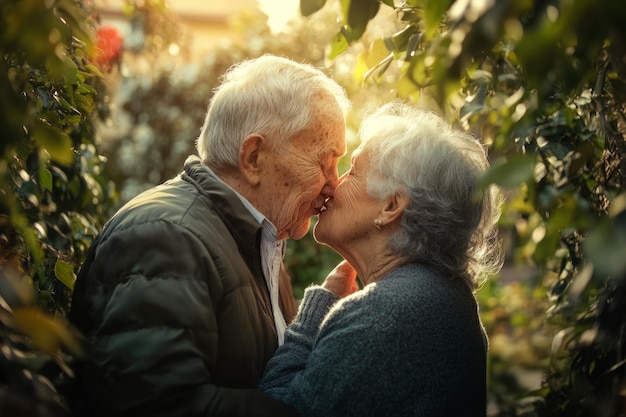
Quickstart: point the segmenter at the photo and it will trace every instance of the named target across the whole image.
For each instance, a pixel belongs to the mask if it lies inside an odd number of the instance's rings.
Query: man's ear
[[[383,225],[386,225],[394,222],[400,219],[402,214],[409,203],[409,198],[404,194],[397,192],[385,199],[385,204],[381,211],[380,219]]]
[[[239,152],[239,165],[240,171],[245,180],[251,185],[255,186],[260,182],[259,167],[259,155],[262,147],[264,146],[265,138],[258,134],[251,134],[245,138]]]

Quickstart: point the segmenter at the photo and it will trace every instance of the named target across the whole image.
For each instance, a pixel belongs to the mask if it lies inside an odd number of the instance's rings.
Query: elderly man
[[[86,361],[79,364],[73,400],[77,415],[138,416],[270,416],[293,415],[293,410],[255,390],[266,364],[283,339],[284,328],[296,312],[290,283],[281,262],[286,238],[300,239],[308,232],[311,216],[318,214],[326,199],[332,196],[338,181],[337,161],[345,152],[345,113],[349,104],[343,89],[317,69],[275,56],[266,56],[231,67],[213,96],[197,145],[199,157],[189,157],[180,175],[132,199],[108,222],[94,243],[78,276],[69,319],[87,337],[91,351]]]

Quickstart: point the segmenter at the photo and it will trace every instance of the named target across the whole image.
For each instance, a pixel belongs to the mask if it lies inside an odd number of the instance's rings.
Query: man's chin
[[[300,224],[297,228],[293,228],[290,233],[289,238],[295,240],[299,240],[306,236],[309,231],[310,225],[310,221],[305,222],[307,223]]]

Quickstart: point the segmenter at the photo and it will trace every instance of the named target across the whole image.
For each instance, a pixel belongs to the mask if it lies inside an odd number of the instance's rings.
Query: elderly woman
[[[396,102],[384,106],[365,120],[360,129],[362,144],[353,154],[351,170],[342,177],[333,197],[328,200],[315,228],[315,239],[329,245],[345,258],[329,275],[322,286],[307,288],[296,319],[286,330],[285,343],[267,365],[260,389],[293,406],[303,416],[486,416],[486,372],[487,338],[479,317],[474,291],[481,280],[501,267],[501,254],[497,240],[498,199],[495,190],[479,187],[479,179],[488,166],[485,150],[476,139],[453,129],[435,114],[420,111]],[[357,275],[364,287],[357,292]]]

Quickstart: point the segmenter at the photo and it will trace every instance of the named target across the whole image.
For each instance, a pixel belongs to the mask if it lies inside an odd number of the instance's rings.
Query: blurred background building
[[[212,49],[226,41],[246,41],[242,32],[233,29],[233,21],[242,15],[263,13],[267,15],[269,25],[273,32],[278,32],[285,26],[286,22],[297,15],[298,5],[298,0],[230,0],[226,1],[212,0],[176,0],[165,2],[167,10],[175,15],[188,35],[188,50],[190,54],[187,58],[194,61],[202,58]],[[127,2],[123,0],[93,0],[99,12],[101,25],[111,25],[117,27],[123,34],[125,38],[131,34],[133,29],[126,13]]]

